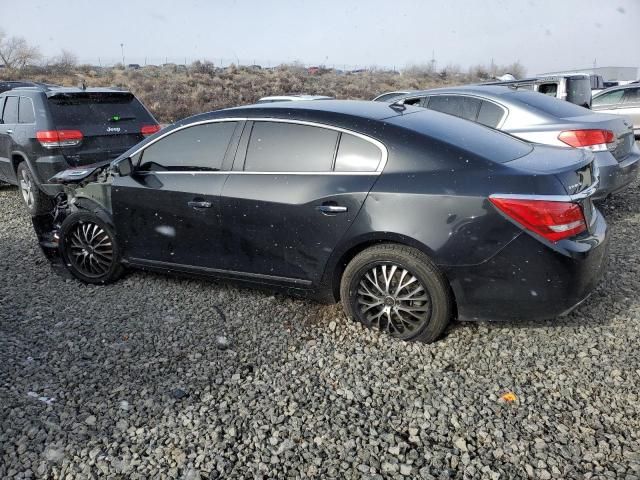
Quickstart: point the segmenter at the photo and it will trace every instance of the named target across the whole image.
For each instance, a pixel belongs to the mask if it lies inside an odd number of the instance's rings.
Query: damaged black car
[[[63,171],[42,187],[56,198],[54,213],[33,218],[42,249],[53,264],[87,283],[101,284],[116,280],[128,267],[241,281],[304,293],[324,301],[342,301],[348,316],[404,340],[434,341],[452,318],[497,320],[551,318],[568,312],[588,296],[603,274],[607,247],[607,225],[591,199],[598,186],[598,172],[591,152],[533,145],[489,128],[448,115],[409,106],[392,106],[384,103],[328,100],[321,102],[287,102],[222,110],[185,119],[146,139],[114,161]]]

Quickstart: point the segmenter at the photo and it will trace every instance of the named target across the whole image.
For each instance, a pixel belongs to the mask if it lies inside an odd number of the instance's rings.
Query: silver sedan
[[[640,166],[640,150],[634,141],[633,123],[626,117],[594,112],[585,108],[538,93],[501,86],[476,85],[409,92],[401,97],[392,97],[388,103],[419,106],[464,118],[505,132],[531,142],[566,148],[579,148],[591,150],[595,153],[600,173],[600,185],[596,198],[601,199],[624,188],[637,177]]]

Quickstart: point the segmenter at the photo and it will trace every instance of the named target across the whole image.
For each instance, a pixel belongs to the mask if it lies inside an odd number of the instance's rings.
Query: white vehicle
[[[281,102],[290,101],[299,101],[322,100],[330,100],[334,97],[315,95],[309,95],[297,94],[295,95],[269,96],[260,98],[256,103],[258,104],[267,103]]]

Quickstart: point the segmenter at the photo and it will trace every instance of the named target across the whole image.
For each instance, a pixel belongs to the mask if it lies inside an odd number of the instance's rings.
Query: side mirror
[[[133,169],[133,165],[130,157],[128,157],[122,160],[121,160],[114,165],[113,168],[114,171],[117,175],[122,177],[131,175]]]

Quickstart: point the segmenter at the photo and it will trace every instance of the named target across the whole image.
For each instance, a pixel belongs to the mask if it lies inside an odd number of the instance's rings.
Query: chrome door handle
[[[196,209],[211,208],[212,204],[211,202],[205,201],[190,201],[189,200],[188,205],[189,206]]]
[[[348,211],[348,208],[346,206],[330,205],[319,205],[321,206],[316,206],[316,210],[317,210],[324,214],[328,214],[343,213]]]
[[[9,129],[5,132],[8,134],[13,134],[13,130],[11,129]]]

